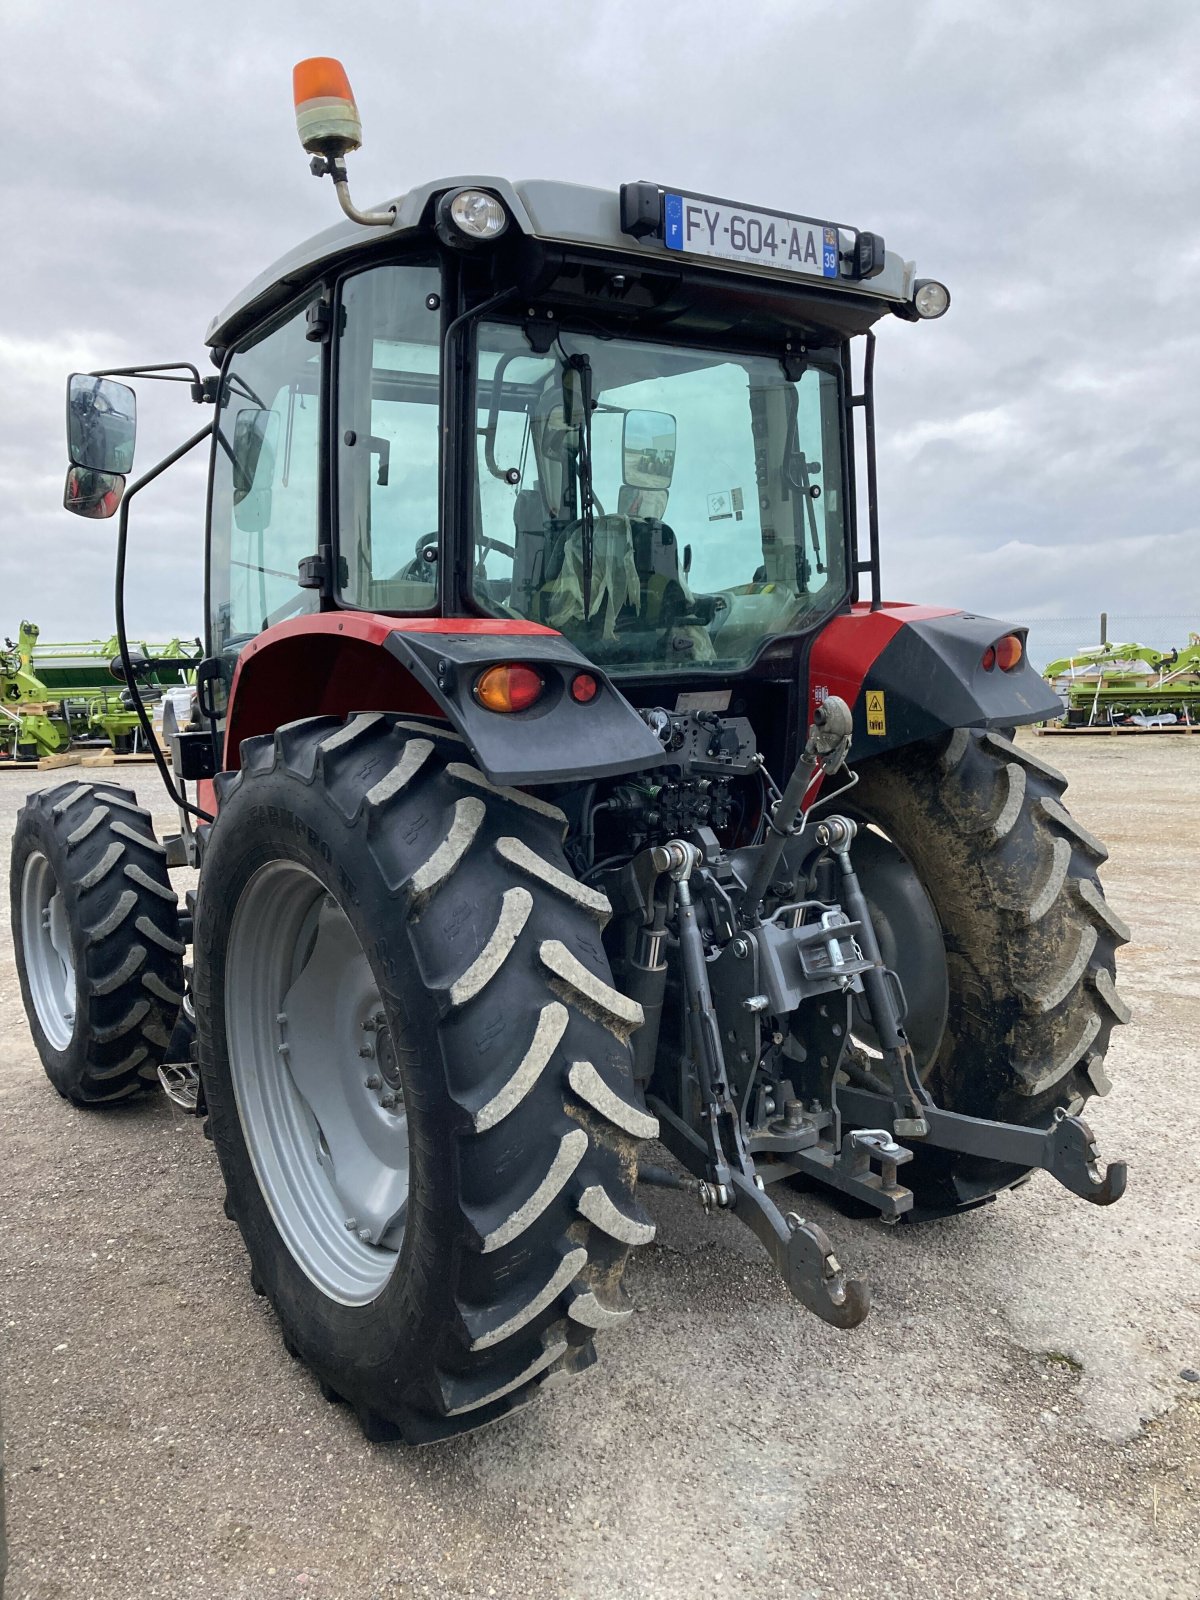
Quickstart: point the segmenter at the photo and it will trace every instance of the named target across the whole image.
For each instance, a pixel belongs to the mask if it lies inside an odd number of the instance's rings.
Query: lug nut
[[[365,1086],[371,1090],[379,1090],[382,1086],[382,1078],[377,1074],[373,1074],[365,1080]]]
[[[358,1054],[360,1058],[369,1059],[374,1058],[375,1054],[374,1045],[367,1043],[358,1049]]]
[[[353,1231],[357,1230],[358,1226],[357,1218],[353,1217],[347,1217],[345,1220],[345,1226],[349,1231]]]
[[[359,1229],[357,1235],[358,1239],[364,1244],[371,1244],[372,1241],[370,1229],[364,1227]]]

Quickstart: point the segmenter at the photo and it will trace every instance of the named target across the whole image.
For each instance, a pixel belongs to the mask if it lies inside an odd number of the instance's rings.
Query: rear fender
[[[994,619],[930,607],[888,604],[874,611],[863,603],[832,620],[815,640],[810,656],[808,710],[810,720],[816,706],[830,694],[844,698],[855,713],[852,762],[958,728],[995,728],[1041,721],[1061,715],[1061,702],[1024,656],[1014,671],[985,670],[981,660],[988,646],[1009,632],[1025,638],[1026,630]]]
[[[525,786],[613,776],[661,763],[662,745],[607,677],[559,634],[538,624],[499,619],[397,618],[357,612],[327,612],[283,622],[247,644],[237,663],[227,716],[224,761],[227,770],[239,766],[241,741],[304,717],[383,710],[444,719],[463,738],[480,769],[495,784]],[[473,685],[486,666],[520,661],[538,669],[548,686],[537,703],[524,712],[500,714],[487,710],[474,698]],[[590,673],[600,687],[591,702],[578,704],[570,696],[570,683],[581,670]]]

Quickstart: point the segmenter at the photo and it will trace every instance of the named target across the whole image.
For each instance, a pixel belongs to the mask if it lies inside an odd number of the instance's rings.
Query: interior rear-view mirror
[[[652,490],[669,488],[672,480],[676,449],[676,419],[671,414],[633,409],[625,414],[623,433],[623,481],[632,487]]]

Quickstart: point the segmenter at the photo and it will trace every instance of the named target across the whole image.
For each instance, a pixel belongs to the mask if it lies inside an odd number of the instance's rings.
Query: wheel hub
[[[46,855],[36,851],[27,858],[23,871],[21,897],[22,937],[26,973],[36,1015],[46,1038],[57,1051],[66,1050],[74,1034],[77,999],[76,975],[65,901]]]
[[[226,1022],[231,1075],[245,1142],[275,1224],[297,1263],[326,1294],[346,1304],[363,1304],[376,1296],[394,1268],[404,1233],[409,1187],[408,1131],[397,1047],[368,961],[344,911],[312,874],[295,862],[274,862],[258,871],[243,890],[232,923],[226,981]]]

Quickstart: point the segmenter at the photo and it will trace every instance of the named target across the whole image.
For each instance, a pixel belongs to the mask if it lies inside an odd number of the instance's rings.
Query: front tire
[[[166,1055],[183,997],[183,953],[176,898],[168,877],[164,847],[155,839],[150,816],[129,789],[107,784],[67,783],[29,796],[18,817],[13,836],[10,885],[13,935],[21,990],[33,1037],[46,1073],[59,1093],[77,1105],[92,1106],[126,1100],[156,1081],[156,1069]]]
[[[247,1244],[253,1285],[271,1299],[288,1349],[311,1366],[327,1396],[352,1403],[369,1437],[425,1442],[475,1428],[523,1404],[547,1377],[591,1364],[593,1334],[630,1316],[620,1281],[629,1249],[654,1233],[635,1199],[637,1143],[657,1131],[633,1084],[628,1037],[641,1012],[614,989],[600,939],[608,902],[574,880],[562,852],[563,814],[534,796],[491,786],[452,735],[377,713],[350,719],[315,718],[243,744],[241,771],[218,780],[220,811],[204,850],[196,925],[194,985],[202,1079],[231,1214]]]
[[[1060,803],[1068,781],[1059,771],[998,733],[957,730],[945,737],[864,762],[849,808],[868,826],[852,852],[887,962],[896,968],[909,1001],[907,1028],[921,1074],[939,1105],[968,1115],[1045,1127],[1059,1105],[1076,1112],[1094,1094],[1108,1092],[1104,1063],[1112,1028],[1130,1014],[1115,988],[1115,954],[1130,932],[1105,899],[1096,870],[1108,852]],[[904,1180],[915,1191],[914,1217],[943,1215],[977,1203],[1025,1176],[1023,1169],[918,1147]]]

